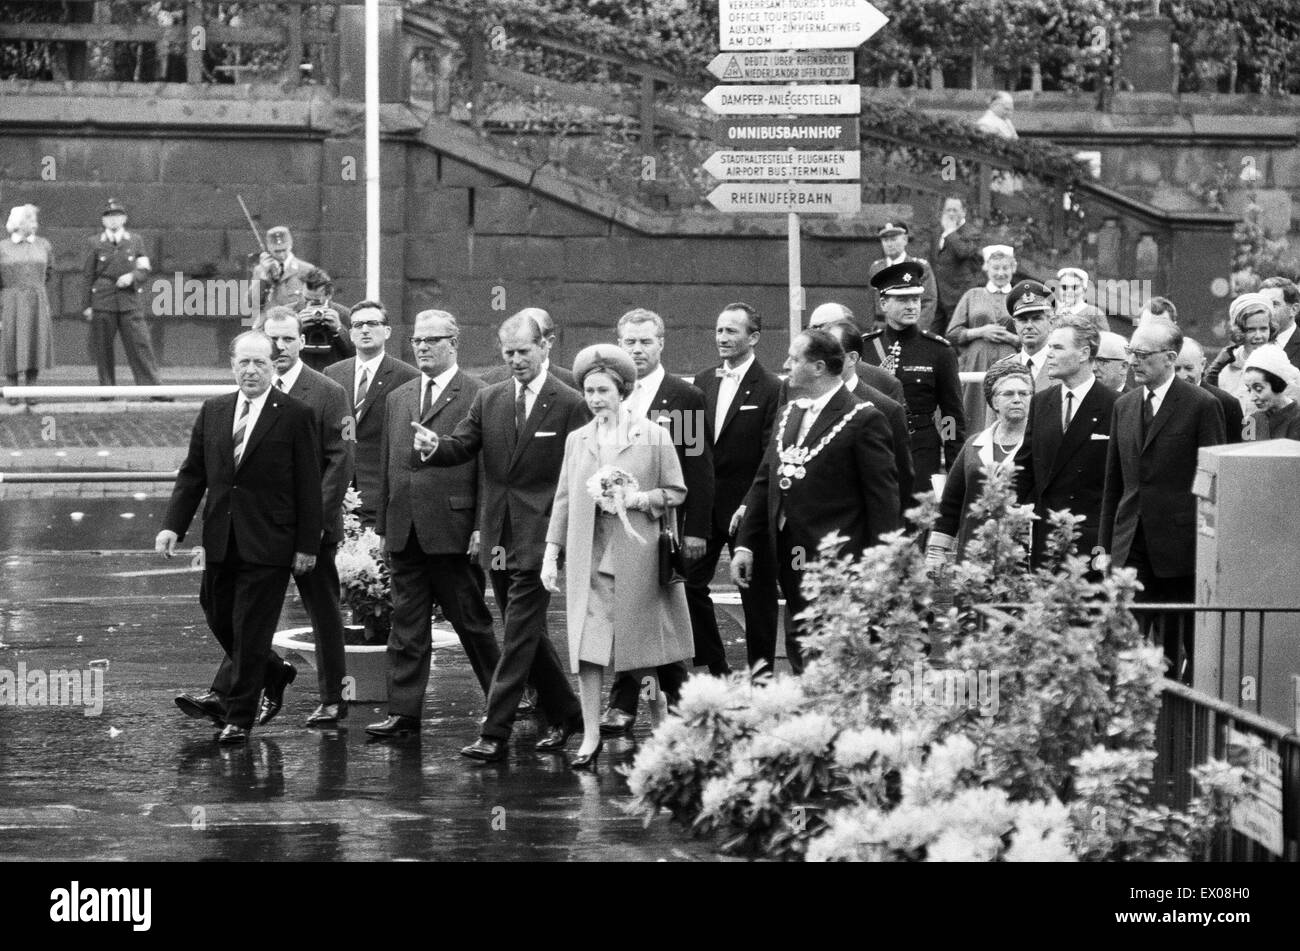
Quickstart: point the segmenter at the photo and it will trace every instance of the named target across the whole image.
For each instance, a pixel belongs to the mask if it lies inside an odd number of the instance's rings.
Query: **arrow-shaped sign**
[[[726,115],[763,115],[784,114],[807,115],[858,115],[861,110],[861,93],[859,85],[750,85],[722,85],[713,87],[702,99],[703,103],[716,113]]]
[[[861,208],[861,187],[859,183],[843,184],[783,184],[741,183],[719,185],[706,197],[713,206],[724,212],[823,214],[856,214]]]
[[[723,51],[811,49],[853,49],[880,30],[888,21],[887,17],[866,0],[719,0],[720,47]]]
[[[851,81],[854,75],[853,52],[848,50],[826,50],[828,51],[725,53],[718,54],[708,65],[708,70],[719,79],[726,83],[749,82],[822,82]]]
[[[853,180],[860,178],[860,152],[840,150],[775,150],[771,151],[716,151],[703,164],[703,169],[715,178],[729,180]]]

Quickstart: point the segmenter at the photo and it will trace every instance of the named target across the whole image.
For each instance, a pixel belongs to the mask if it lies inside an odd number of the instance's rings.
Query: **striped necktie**
[[[354,414],[360,411],[366,399],[368,391],[368,383],[369,377],[368,368],[363,368],[362,374],[356,390],[356,396],[354,402]]]
[[[245,444],[245,438],[247,434],[248,420],[251,404],[247,398],[241,398],[242,407],[233,433],[234,451],[234,462],[236,469],[240,464]]]

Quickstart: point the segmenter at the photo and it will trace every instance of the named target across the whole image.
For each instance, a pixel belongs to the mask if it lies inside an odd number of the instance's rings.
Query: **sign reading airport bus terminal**
[[[771,151],[716,151],[703,164],[703,169],[715,178],[730,181],[771,180],[807,180],[814,181],[837,180],[857,180],[860,176],[860,164],[861,154],[859,150],[823,150],[803,151],[791,149]]]
[[[888,18],[866,0],[719,0],[720,45],[721,51],[775,50],[852,49],[866,41],[888,22]]]
[[[824,50],[795,52],[783,51],[740,53],[720,53],[708,65],[707,70],[725,83],[752,82],[850,82],[854,75],[854,63],[852,50]]]

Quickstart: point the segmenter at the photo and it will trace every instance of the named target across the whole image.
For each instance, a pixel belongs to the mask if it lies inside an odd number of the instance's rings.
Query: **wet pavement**
[[[211,725],[186,718],[172,704],[176,692],[205,690],[220,656],[196,603],[199,574],[182,559],[165,562],[149,550],[165,508],[164,499],[23,498],[0,500],[0,674],[78,672],[83,692],[54,683],[44,705],[0,706],[0,860],[138,860],[714,860],[713,850],[659,819],[648,826],[625,813],[627,783],[613,767],[628,762],[650,727],[642,721],[634,739],[607,742],[598,775],[573,774],[560,756],[535,753],[536,724],[518,723],[507,763],[482,765],[466,760],[457,751],[476,736],[484,699],[459,648],[437,651],[420,738],[388,743],[367,742],[362,728],[385,715],[380,705],[354,706],[342,730],[310,730],[300,725],[317,701],[312,671],[302,669],[279,717],[244,748],[218,748]],[[732,666],[745,662],[741,629],[722,610],[718,611]],[[306,624],[300,604],[291,594],[280,627]],[[102,678],[102,711],[89,717],[75,702],[94,705],[96,678]],[[550,630],[563,631],[563,614],[552,609]]]

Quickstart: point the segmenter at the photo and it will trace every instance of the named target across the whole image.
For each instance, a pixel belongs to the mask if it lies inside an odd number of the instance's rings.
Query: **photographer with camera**
[[[306,342],[301,353],[301,360],[314,370],[321,371],[331,364],[353,357],[357,351],[349,336],[351,310],[332,300],[333,286],[331,276],[321,268],[313,268],[304,275],[303,301],[296,309]]]

